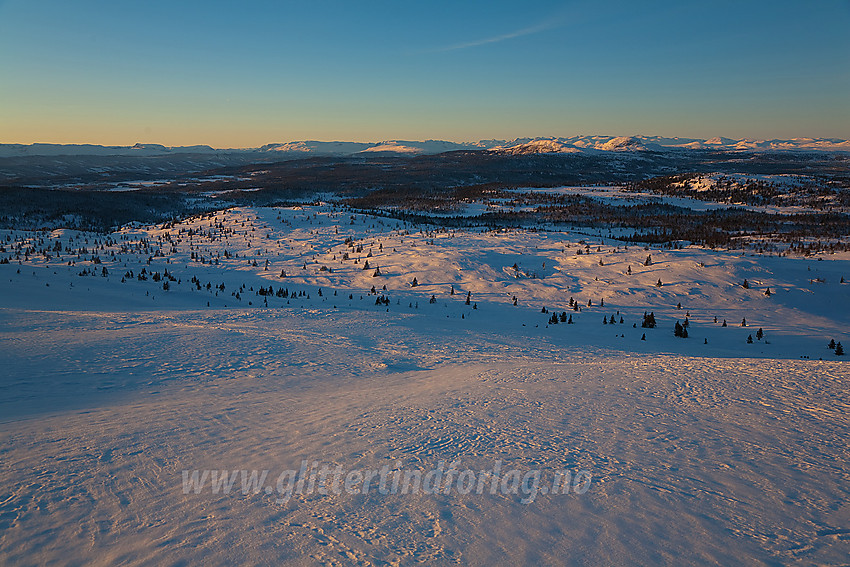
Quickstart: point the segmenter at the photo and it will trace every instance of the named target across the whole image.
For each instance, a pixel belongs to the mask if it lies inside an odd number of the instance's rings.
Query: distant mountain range
[[[668,138],[656,136],[575,136],[567,137],[523,138],[512,140],[486,140],[464,143],[437,140],[415,141],[394,140],[377,142],[301,141],[267,144],[258,148],[217,149],[204,145],[169,147],[157,144],[138,144],[131,146],[107,146],[84,144],[0,144],[0,158],[39,156],[154,156],[182,154],[220,155],[225,154],[249,154],[278,155],[285,157],[375,155],[429,155],[452,151],[467,150],[488,151],[509,154],[540,154],[657,151],[706,150],[755,152],[768,151],[805,151],[850,152],[850,141],[832,138],[804,138],[761,140],[716,137],[708,139],[680,138]]]

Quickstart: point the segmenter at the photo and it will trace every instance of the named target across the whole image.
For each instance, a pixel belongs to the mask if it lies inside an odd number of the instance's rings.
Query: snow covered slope
[[[850,343],[850,260],[847,253],[808,257],[751,255],[692,247],[662,250],[622,244],[592,231],[445,230],[320,205],[286,208],[234,208],[156,226],[132,225],[107,235],[72,231],[3,231],[0,270],[0,480],[6,489],[0,501],[0,563],[409,565],[414,564],[598,564],[842,564],[850,552],[850,403],[848,363],[827,342]],[[587,492],[529,494],[503,476],[504,487],[483,490],[334,492],[329,482],[283,499],[278,478],[304,461],[342,470],[432,471],[452,463],[489,483],[499,470],[589,473]],[[186,487],[193,471],[214,471],[221,484]],[[269,471],[266,483],[242,491],[242,471]],[[674,324],[688,319],[689,338],[673,337]],[[645,310],[654,314],[657,328],[642,328]]]

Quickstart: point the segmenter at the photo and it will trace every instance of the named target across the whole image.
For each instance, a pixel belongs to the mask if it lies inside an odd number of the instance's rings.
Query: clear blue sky
[[[463,140],[585,134],[779,138],[807,136],[850,138],[850,0],[764,1],[519,2],[515,0],[470,2],[339,1],[315,0],[291,2],[0,0],[0,143],[47,142],[121,144],[153,142],[169,145],[208,144],[217,147],[244,147],[300,139],[375,141],[390,139],[430,139]]]

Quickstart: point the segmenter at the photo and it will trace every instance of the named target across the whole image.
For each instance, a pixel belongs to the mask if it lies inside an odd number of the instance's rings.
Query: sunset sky
[[[586,134],[773,138],[850,136],[850,1],[570,2],[538,1],[437,2],[361,1],[253,2],[0,0],[0,143],[91,143],[121,145],[148,142],[169,145],[207,144],[216,147],[247,147],[301,139],[371,141],[390,139],[441,139],[458,141]]]

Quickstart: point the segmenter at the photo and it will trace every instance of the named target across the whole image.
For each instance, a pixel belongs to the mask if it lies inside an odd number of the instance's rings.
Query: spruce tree
[[[756,334],[756,338],[757,340],[761,340],[763,338],[764,334],[763,329],[761,328],[759,328]]]
[[[832,350],[833,350],[836,348],[836,344],[834,340],[835,339],[831,339],[828,345],[828,348]]]
[[[843,347],[840,342],[837,342],[835,350],[835,355],[840,356],[844,355],[844,351]]]
[[[754,343],[752,335],[749,335],[747,339],[747,343],[750,344]]]

